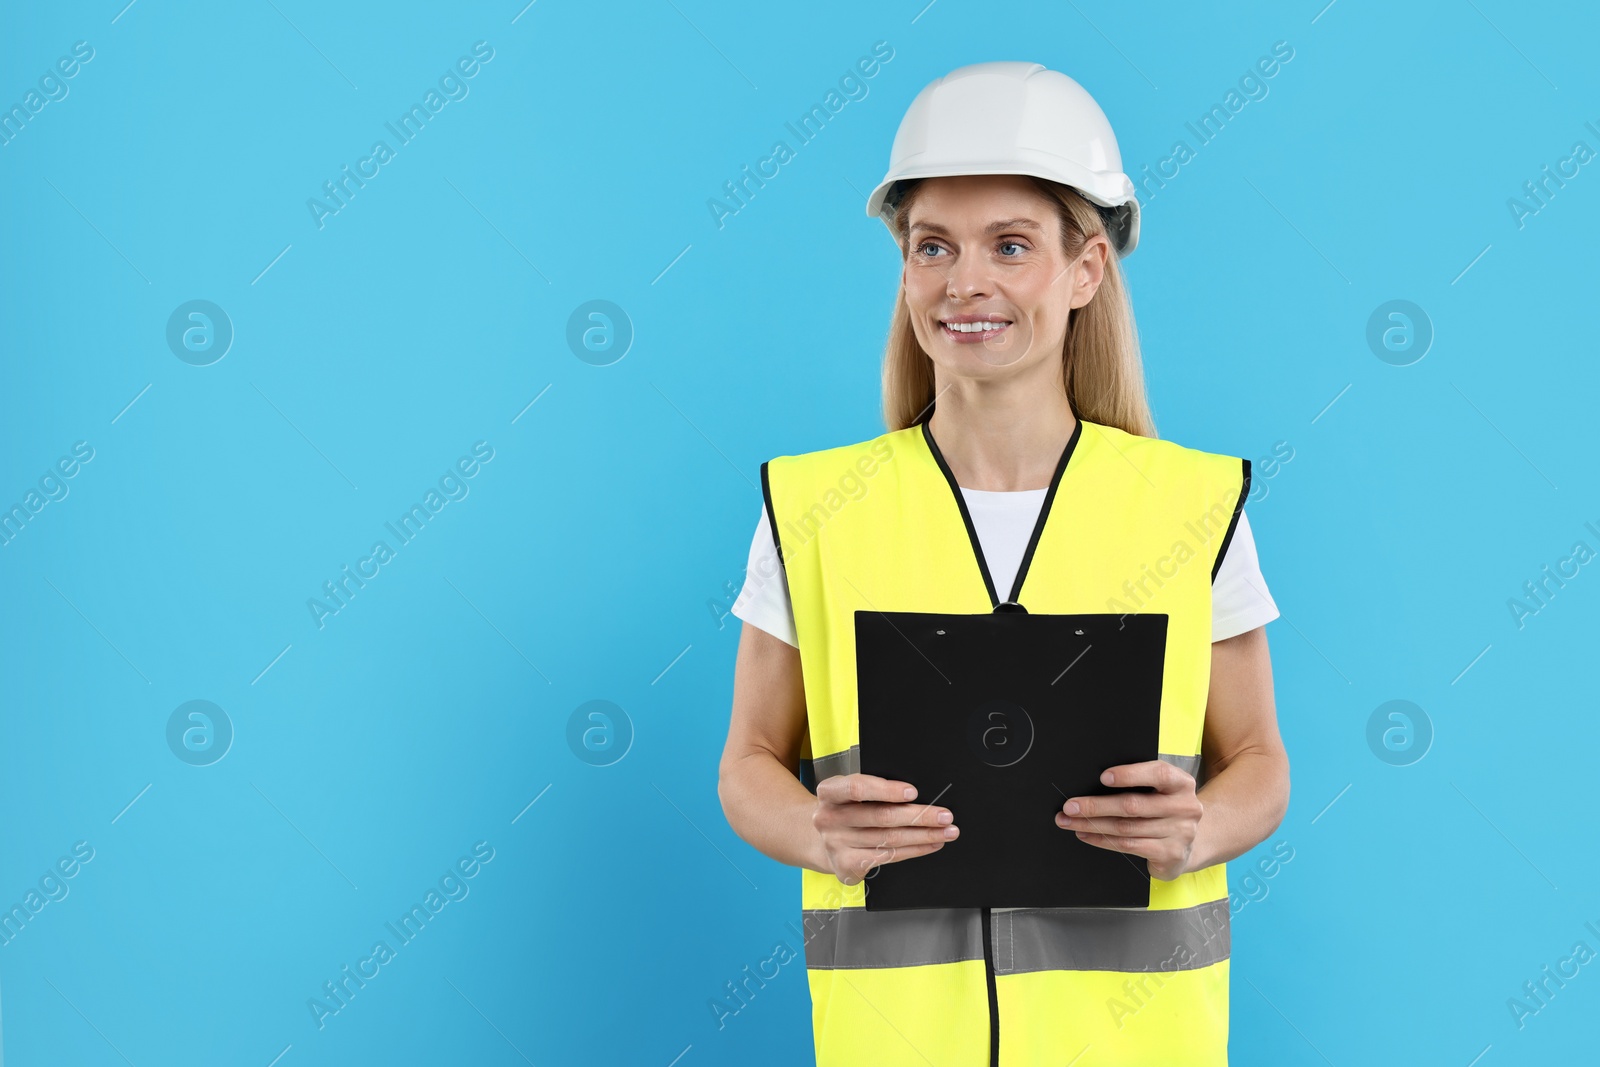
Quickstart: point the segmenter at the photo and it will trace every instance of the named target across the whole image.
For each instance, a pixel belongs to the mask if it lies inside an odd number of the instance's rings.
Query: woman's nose
[[[947,280],[947,294],[953,298],[968,298],[988,295],[993,286],[985,264],[981,259],[966,258],[953,263],[948,267]]]

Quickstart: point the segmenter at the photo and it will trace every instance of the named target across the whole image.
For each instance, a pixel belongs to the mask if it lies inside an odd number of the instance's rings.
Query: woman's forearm
[[[1289,790],[1287,758],[1278,753],[1242,752],[1201,786],[1197,795],[1204,807],[1186,871],[1196,871],[1244,854],[1261,842],[1280,825],[1287,809]]]
[[[812,821],[818,800],[791,771],[769,752],[755,751],[725,761],[719,773],[718,792],[728,823],[743,840],[769,857],[785,864],[831,874],[824,861],[821,838]]]

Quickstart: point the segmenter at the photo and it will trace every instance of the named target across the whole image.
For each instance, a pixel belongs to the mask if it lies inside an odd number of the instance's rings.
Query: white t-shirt
[[[961,488],[995,587],[1002,597],[1009,592],[1048,489],[1043,488],[1011,492],[981,491]],[[1212,641],[1220,641],[1260,626],[1280,615],[1261,574],[1254,541],[1243,510],[1213,584]],[[731,614],[797,647],[792,607],[764,505],[751,546],[745,582],[731,609]]]

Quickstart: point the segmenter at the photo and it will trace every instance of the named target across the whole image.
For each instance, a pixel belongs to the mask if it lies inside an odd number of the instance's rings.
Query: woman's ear
[[[1107,259],[1111,252],[1109,242],[1104,234],[1096,234],[1087,241],[1074,267],[1077,283],[1075,296],[1071,306],[1075,308],[1084,306],[1091,300],[1103,280]]]

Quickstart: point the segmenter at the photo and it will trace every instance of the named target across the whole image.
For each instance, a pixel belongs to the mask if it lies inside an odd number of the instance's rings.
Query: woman
[[[1035,63],[986,63],[958,69],[922,90],[899,127],[888,174],[867,205],[894,233],[905,262],[884,362],[885,435],[762,464],[763,508],[735,615],[744,620],[719,792],[730,826],[762,853],[800,869],[818,1065],[1227,1064],[1229,936],[1225,861],[1247,852],[1278,827],[1288,804],[1288,765],[1276,724],[1264,623],[1278,615],[1260,574],[1244,511],[1250,463],[1156,439],[1119,262],[1138,241],[1138,206],[1105,114],[1075,81]],[[1145,858],[1151,879],[1150,909],[987,908],[868,911],[862,906],[873,868],[960,846],[959,815],[908,783],[860,773],[851,621],[855,611],[986,612],[1012,601],[1035,613],[1160,612],[1169,616],[1158,760],[1106,768],[1107,794],[1066,800],[1055,825],[1095,846]]]

